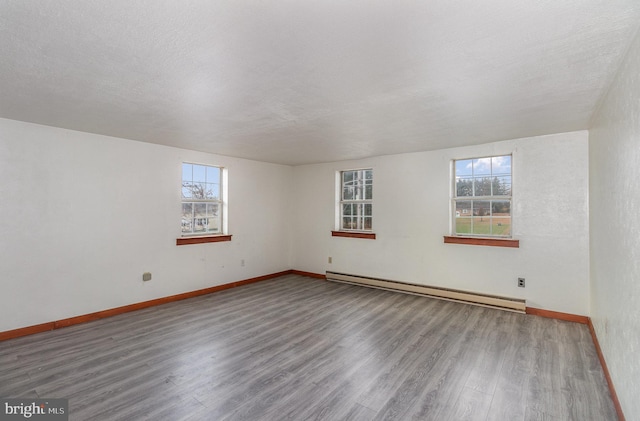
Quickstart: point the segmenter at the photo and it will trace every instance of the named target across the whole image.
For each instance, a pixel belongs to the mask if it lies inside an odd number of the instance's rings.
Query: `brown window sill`
[[[176,246],[196,244],[231,241],[232,235],[214,235],[210,236],[186,237],[176,239]]]
[[[510,239],[504,238],[490,238],[468,237],[448,236],[444,236],[444,243],[472,245],[489,246],[504,247],[519,248],[519,240]]]
[[[332,231],[332,236],[339,237],[359,238],[366,239],[376,239],[376,234],[374,233],[361,232],[341,231]]]

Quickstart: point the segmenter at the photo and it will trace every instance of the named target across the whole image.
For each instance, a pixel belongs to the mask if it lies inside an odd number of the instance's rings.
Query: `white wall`
[[[529,306],[578,314],[589,314],[588,277],[587,132],[578,132],[499,142],[480,146],[371,158],[366,160],[303,166],[293,168],[0,119],[0,198],[0,284],[4,293],[0,295],[0,332],[294,268],[319,273],[329,270],[526,298]],[[442,244],[449,229],[449,171],[450,159],[514,153],[514,236],[522,241],[519,249]],[[229,172],[231,242],[176,247],[175,240],[180,234],[179,164],[184,161],[226,166]],[[335,171],[363,167],[374,167],[374,225],[377,241],[331,237],[335,214]],[[143,284],[141,273],[151,270],[154,280]],[[516,277],[526,277],[527,288],[516,288]]]
[[[526,298],[528,306],[583,315],[589,315],[588,263],[588,132],[583,131],[532,138],[512,140],[477,146],[380,157],[361,160],[295,167],[295,212],[291,213],[294,225],[294,268],[322,274],[327,270],[487,293]],[[450,163],[451,159],[513,153],[514,202],[513,217],[513,235],[520,240],[520,249],[448,244],[443,244],[443,236],[449,234]],[[374,229],[377,240],[331,237],[335,213],[335,172],[340,170],[372,167],[374,171]],[[516,287],[517,277],[526,277],[526,289]],[[328,256],[333,257],[333,264],[328,264]]]
[[[292,167],[255,162],[8,120],[0,119],[0,325],[1,331],[42,323],[276,272],[291,268],[291,227],[281,215],[289,213]],[[182,161],[225,166],[229,174],[229,230],[233,237],[231,242],[181,246],[174,245],[180,234],[180,185]],[[143,283],[141,277],[144,271],[152,271],[153,280]]]
[[[609,92],[594,119],[590,133],[590,165],[591,171],[590,186],[591,284],[592,292],[591,317],[626,419],[640,421],[640,401],[637,394],[640,389],[640,33],[636,38]]]

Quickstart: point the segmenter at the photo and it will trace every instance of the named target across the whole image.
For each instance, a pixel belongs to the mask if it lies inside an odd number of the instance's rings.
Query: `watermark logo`
[[[39,421],[68,421],[68,399],[4,399],[0,398],[0,421],[32,420]]]

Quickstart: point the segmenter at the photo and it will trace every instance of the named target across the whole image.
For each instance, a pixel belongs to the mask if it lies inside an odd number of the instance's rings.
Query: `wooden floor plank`
[[[0,397],[69,398],[71,420],[169,419],[174,420],[271,420],[275,419],[360,420],[386,419],[497,420],[615,419],[615,411],[588,330],[584,325],[343,284],[332,283],[296,275],[286,276],[79,325],[0,342]]]
[[[440,377],[431,375],[427,380],[417,401],[407,413],[412,419],[435,420],[445,419],[454,412],[469,376],[473,372],[479,358],[478,347],[488,345],[483,342],[489,335],[489,329],[493,327],[489,313],[495,313],[490,309],[480,307],[466,306],[471,316],[463,323],[458,325],[456,329],[449,331],[449,333],[456,334],[461,338],[443,364]],[[490,402],[486,402],[487,409]],[[480,415],[476,413],[476,417]]]
[[[534,316],[518,315],[514,320],[514,329],[511,335],[504,344],[505,348],[505,357],[501,369],[488,416],[488,420],[523,420],[526,412],[529,381],[533,373],[533,368],[535,353],[532,343],[540,332],[536,330],[539,326],[540,318]]]
[[[453,420],[462,421],[481,421],[486,419],[490,406],[492,396],[472,388],[464,387],[449,415]]]

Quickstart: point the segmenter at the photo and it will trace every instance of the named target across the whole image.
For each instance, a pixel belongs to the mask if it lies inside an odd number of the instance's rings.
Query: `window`
[[[182,217],[181,226],[182,236],[223,234],[223,206],[222,185],[223,169],[219,167],[186,163],[182,163]]]
[[[354,170],[342,171],[340,174],[341,185],[340,208],[340,230],[349,231],[372,231],[372,194],[373,186],[372,169],[364,169],[362,170]]]
[[[511,238],[512,164],[512,155],[507,155],[490,157],[454,160],[455,177],[453,181],[453,235],[464,236],[499,237]]]

